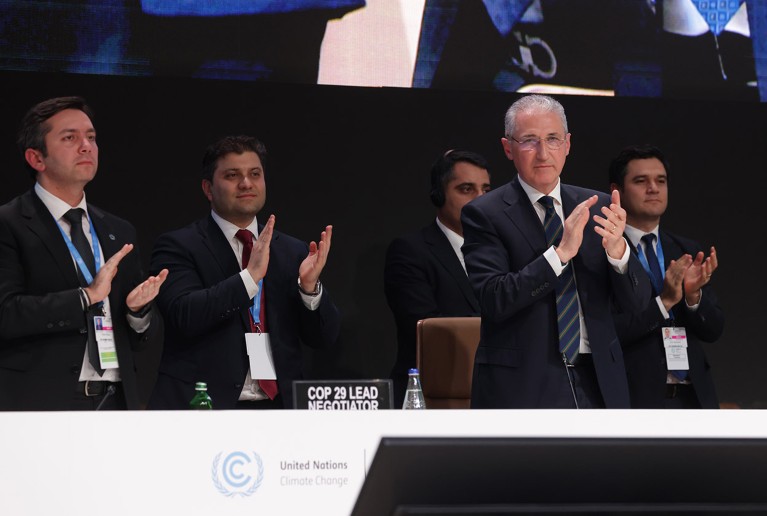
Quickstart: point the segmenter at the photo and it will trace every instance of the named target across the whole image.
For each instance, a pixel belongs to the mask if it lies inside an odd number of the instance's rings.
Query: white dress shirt
[[[73,207],[46,190],[38,182],[33,189],[66,235],[71,237],[71,225],[63,216],[72,208],[82,208],[86,215],[82,219],[83,231],[90,245],[93,246],[90,225],[90,217],[87,208],[85,192],[79,204]],[[101,377],[90,363],[86,346],[79,381],[106,381],[115,382],[120,381],[119,364],[117,368],[106,369]],[[149,327],[150,317],[138,318],[128,315],[127,319],[131,328],[140,333],[144,331]],[[107,317],[112,317],[110,303],[108,297],[103,300],[103,309]],[[98,242],[100,261],[99,266],[104,264],[104,255],[103,250]],[[74,268],[78,267],[73,257],[72,261]],[[93,323],[89,320],[88,325]],[[90,271],[95,275],[95,271]]]
[[[544,220],[546,208],[537,201],[546,194],[538,191],[518,177],[519,182],[533,206],[542,225]],[[591,353],[586,326],[579,297],[576,289],[576,295],[578,299],[578,308],[580,331],[580,338],[579,353]],[[554,246],[550,246],[544,253],[544,256],[556,274],[559,277],[567,264],[562,264],[557,254]],[[630,252],[627,244],[624,254],[619,260],[615,260],[606,253],[608,261],[618,273],[625,274],[627,269]],[[561,199],[561,184],[558,180],[556,187],[547,196],[554,198],[554,207],[563,224],[565,220]],[[577,286],[577,278],[574,273],[574,277]],[[573,263],[573,273],[575,268]]]
[[[446,226],[437,217],[436,223],[448,240],[465,272],[466,270],[464,256],[461,249],[464,242],[464,238],[451,229]]]
[[[241,229],[247,229],[253,234],[254,239],[258,239],[258,225],[256,217],[246,228],[240,228],[218,215],[215,211],[211,210],[211,216],[223,233],[237,259],[237,263],[241,266],[244,245],[235,235]],[[251,377],[250,368],[249,368],[238,400],[243,401],[255,401],[269,399],[258,385],[258,380]],[[260,288],[247,269],[243,268],[239,273],[251,301],[255,298]],[[314,311],[319,307],[322,294],[322,286],[320,286],[320,294],[315,296],[308,296],[299,291],[302,301],[308,309]]]

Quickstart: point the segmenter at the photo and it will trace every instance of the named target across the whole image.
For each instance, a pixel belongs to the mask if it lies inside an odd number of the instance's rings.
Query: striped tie
[[[558,319],[559,339],[559,350],[570,364],[574,363],[579,352],[580,338],[579,308],[572,264],[569,263],[558,278],[555,290]],[[558,245],[562,237],[563,229],[562,221],[554,209],[554,199],[549,196],[543,196],[537,201],[546,208],[544,223],[544,229],[547,240],[549,246]]]

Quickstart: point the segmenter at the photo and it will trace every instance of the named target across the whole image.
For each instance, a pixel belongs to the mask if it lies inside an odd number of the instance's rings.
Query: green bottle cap
[[[199,391],[203,391],[207,390],[207,386],[206,382],[196,382],[195,386],[195,390]]]

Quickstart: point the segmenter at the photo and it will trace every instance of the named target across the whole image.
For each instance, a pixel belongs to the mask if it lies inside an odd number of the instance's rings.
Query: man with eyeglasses
[[[621,193],[627,216],[625,234],[651,280],[654,296],[640,314],[615,314],[616,329],[623,344],[632,408],[694,408],[717,409],[719,404],[712,376],[702,343],[716,341],[723,332],[724,316],[709,282],[718,265],[716,250],[711,246],[709,256],[704,258],[704,248],[696,242],[660,229],[661,218],[667,209],[669,168],[663,153],[655,146],[631,146],[623,149],[612,161],[609,170],[610,189]]]
[[[650,282],[622,235],[627,219],[617,191],[610,195],[560,183],[560,176],[571,145],[564,108],[550,96],[530,95],[518,99],[505,113],[505,137],[501,140],[507,158],[514,162],[518,177],[466,205],[461,213],[465,242],[462,248],[470,280],[480,302],[482,322],[481,340],[476,354],[472,393],[472,408],[629,408],[629,394],[621,349],[610,312],[614,301],[626,312],[638,311],[650,298]]]

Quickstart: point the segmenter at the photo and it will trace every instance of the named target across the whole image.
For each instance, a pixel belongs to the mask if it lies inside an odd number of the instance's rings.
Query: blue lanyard
[[[80,270],[87,284],[90,285],[93,281],[94,276],[88,268],[82,257],[73,244],[70,237],[66,233],[58,222],[56,221],[57,226],[59,229],[72,256]],[[91,237],[93,256],[94,254],[95,272],[97,274],[99,273],[101,260],[98,240],[92,223],[86,212],[86,217],[88,217],[89,226]]]
[[[249,309],[254,322],[256,325],[260,324],[260,311],[261,299],[263,284],[263,279],[258,282],[258,293],[254,299],[254,304]]]

